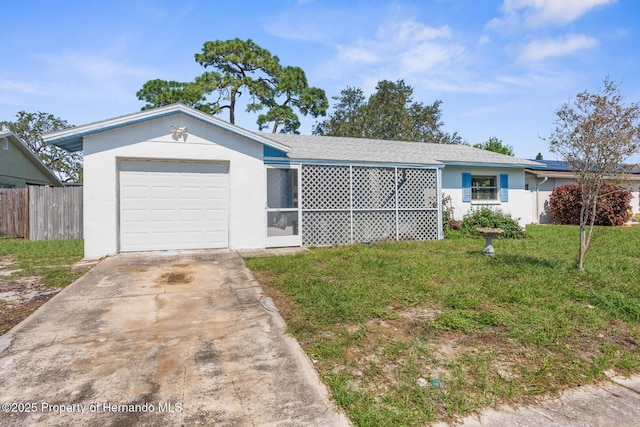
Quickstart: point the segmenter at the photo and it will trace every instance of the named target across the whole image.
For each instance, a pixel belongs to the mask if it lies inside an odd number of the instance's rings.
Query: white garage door
[[[228,165],[218,163],[166,162],[156,161],[121,161],[120,169],[120,251],[136,251],[182,249],[223,248],[228,247]]]

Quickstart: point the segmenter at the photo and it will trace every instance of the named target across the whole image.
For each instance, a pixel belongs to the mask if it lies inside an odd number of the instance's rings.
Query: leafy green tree
[[[349,87],[341,92],[340,96],[332,98],[338,101],[334,106],[334,110],[327,119],[315,126],[313,133],[317,135],[354,137],[395,140],[442,143],[462,143],[461,139],[456,133],[448,134],[442,131],[443,123],[441,119],[442,115],[440,108],[441,101],[436,101],[429,106],[413,100],[413,88],[401,80],[394,82],[385,80],[378,82],[375,92],[366,101],[361,89]]]
[[[324,90],[314,87],[309,87],[304,71],[298,67],[287,66],[282,68],[277,75],[273,94],[268,97],[262,99],[262,103],[269,108],[268,112],[259,116],[257,121],[260,130],[267,128],[269,124],[273,122],[272,132],[276,133],[279,126],[283,125],[285,133],[297,133],[300,126],[299,118],[295,112],[294,107],[303,115],[309,114],[315,118],[325,115],[328,107],[328,102]]]
[[[325,120],[316,124],[313,133],[317,135],[355,137],[364,137],[365,117],[366,99],[362,90],[355,87],[347,87],[341,91],[340,95],[331,98],[338,102],[334,105],[334,112]]]
[[[159,79],[155,79],[146,82],[140,90],[136,94],[139,100],[143,100],[148,103],[141,109],[145,110],[175,103],[181,103],[211,114],[218,111],[217,106],[213,103],[206,102],[206,86],[197,81],[191,83],[172,81],[166,81]]]
[[[16,121],[0,121],[0,129],[9,130],[19,136],[48,168],[63,182],[82,182],[82,152],[69,152],[49,143],[43,141],[42,136],[49,133],[73,127],[64,120],[51,114],[43,112],[30,113],[20,110],[16,115]]]
[[[543,157],[542,153],[541,154],[540,152],[536,155],[535,160],[544,160]]]
[[[500,139],[496,137],[490,137],[486,142],[474,144],[473,147],[506,155],[510,156],[514,156],[513,147],[505,143]]]
[[[243,90],[248,91],[251,100],[247,105],[247,111],[254,112],[262,108],[261,100],[272,98],[277,76],[281,69],[278,58],[249,39],[244,41],[237,38],[232,40],[222,41],[221,40],[205,42],[201,53],[195,54],[195,58],[198,63],[206,68],[211,67],[217,70],[204,74],[200,80],[208,92],[218,91],[219,96],[216,102],[220,109],[229,109],[229,123],[235,123],[235,107],[238,97],[242,95]],[[221,104],[220,101],[226,101],[228,104]]]
[[[146,102],[144,109],[180,102],[210,114],[218,114],[225,110],[229,110],[229,122],[235,124],[236,103],[243,94],[248,94],[249,100],[246,106],[247,112],[257,112],[266,107],[268,112],[259,116],[258,125],[261,130],[273,123],[272,131],[276,132],[281,125],[285,132],[296,132],[300,125],[296,111],[303,115],[311,114],[314,118],[325,114],[329,104],[323,89],[309,87],[304,71],[298,67],[284,67],[280,65],[279,58],[249,39],[244,41],[237,38],[230,40],[205,41],[201,53],[195,54],[195,60],[204,67],[213,70],[204,72],[192,82],[179,82],[156,79],[146,82],[137,93],[138,99]]]
[[[640,152],[640,106],[635,103],[625,105],[617,83],[606,77],[603,88],[596,93],[586,91],[579,93],[573,103],[565,103],[556,112],[556,128],[548,139],[550,151],[559,155],[564,159],[575,174],[581,193],[580,226],[580,245],[578,259],[578,268],[583,271],[586,252],[590,244],[599,201],[604,196],[602,190],[607,182],[619,180],[632,166],[624,166],[627,160]]]

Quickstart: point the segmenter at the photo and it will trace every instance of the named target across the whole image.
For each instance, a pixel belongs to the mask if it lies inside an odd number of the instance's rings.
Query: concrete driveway
[[[226,250],[172,254],[128,254],[105,259],[79,280],[61,292],[25,321],[0,338],[0,426],[60,425],[127,426],[205,425],[210,426],[340,426],[349,424],[344,415],[336,410],[310,362],[295,340],[285,334],[283,319],[262,300],[261,287],[251,277],[237,253]]]

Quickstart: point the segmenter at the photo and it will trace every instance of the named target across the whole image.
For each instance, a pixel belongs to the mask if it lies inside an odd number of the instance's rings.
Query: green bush
[[[517,220],[512,218],[510,214],[505,213],[499,209],[493,209],[489,207],[481,207],[473,210],[469,213],[465,215],[462,224],[462,232],[466,235],[478,235],[476,228],[499,228],[503,230],[502,238],[521,238],[525,237],[525,232],[519,225]]]

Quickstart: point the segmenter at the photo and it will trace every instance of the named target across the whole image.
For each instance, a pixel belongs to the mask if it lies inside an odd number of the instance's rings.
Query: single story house
[[[23,188],[29,185],[38,185],[63,186],[60,181],[41,161],[21,139],[14,132],[0,131],[0,188]]]
[[[281,246],[328,245],[365,241],[442,239],[442,194],[448,194],[454,202],[455,216],[460,217],[475,205],[499,207],[520,219],[522,225],[531,222],[531,198],[525,187],[524,168],[543,167],[538,163],[464,146],[251,132],[184,105],[176,104],[64,130],[47,135],[44,140],[68,150],[84,150],[84,224],[85,258],[93,258],[130,251],[212,248],[260,248]]]
[[[526,179],[526,188],[532,193],[533,223],[547,224],[551,222],[549,207],[549,199],[554,189],[565,185],[577,185],[576,176],[565,161],[553,160],[540,160],[536,162],[545,165],[545,169],[525,169]],[[634,170],[623,176],[620,185],[627,187],[630,191],[633,197],[631,201],[632,210],[634,215],[640,213],[640,170]]]

